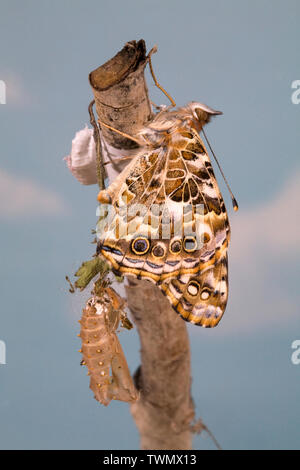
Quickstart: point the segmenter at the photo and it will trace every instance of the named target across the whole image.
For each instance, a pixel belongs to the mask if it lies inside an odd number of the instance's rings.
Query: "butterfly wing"
[[[141,151],[110,187],[107,191],[114,210],[113,215],[104,228],[98,244],[98,252],[105,256],[116,273],[148,279],[157,284],[169,298],[176,311],[185,319],[204,326],[215,326],[221,317],[226,305],[227,287],[227,249],[230,231],[225,205],[217,184],[208,154],[201,138],[192,128],[180,127],[171,136],[165,145]],[[211,293],[208,299],[203,299],[200,295],[208,282]],[[197,288],[197,296],[190,293]],[[225,294],[219,293],[225,289]]]
[[[179,129],[179,137],[168,146],[140,153],[111,186],[108,190],[114,211],[113,215],[100,235],[98,251],[108,258],[115,269],[126,273],[126,267],[144,271],[145,276],[151,270],[146,262],[156,263],[162,268],[159,272],[162,277],[161,281],[168,278],[168,270],[164,262],[169,261],[173,264],[182,259],[181,267],[177,266],[170,278],[181,273],[195,273],[209,264],[213,264],[220,255],[217,251],[227,244],[229,236],[229,226],[225,206],[216,181],[209,158],[203,143],[198,134]],[[202,241],[201,246],[193,243],[189,237],[196,234]],[[202,208],[198,213],[197,208]],[[136,244],[131,243],[136,240]],[[132,266],[127,265],[131,262]]]
[[[205,269],[194,276],[181,275],[178,279],[173,279],[166,283],[162,284],[161,288],[167,296],[176,312],[185,320],[199,326],[211,328],[217,326],[222,317],[226,307],[228,296],[228,282],[227,253],[220,258],[216,264]]]

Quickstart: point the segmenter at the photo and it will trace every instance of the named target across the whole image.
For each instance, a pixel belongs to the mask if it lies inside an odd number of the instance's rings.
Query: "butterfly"
[[[108,261],[115,273],[147,280],[154,282],[168,298],[174,309],[184,320],[203,327],[215,327],[219,322],[225,310],[228,297],[228,272],[227,251],[230,238],[230,227],[224,202],[218,186],[207,150],[199,133],[212,117],[222,113],[200,103],[192,102],[187,105],[173,110],[168,107],[162,107],[151,122],[142,129],[137,136],[141,149],[107,189],[100,191],[98,197],[99,203],[108,204],[112,210],[110,215],[102,226],[97,247],[97,253]]]

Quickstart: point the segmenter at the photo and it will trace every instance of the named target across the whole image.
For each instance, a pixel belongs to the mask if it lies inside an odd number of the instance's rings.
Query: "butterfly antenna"
[[[149,66],[152,77],[155,84],[165,95],[170,101],[173,107],[176,107],[176,103],[166,90],[160,85],[155,76],[152,64],[151,57],[152,54],[157,52],[157,46],[154,46],[150,51],[148,55]]]
[[[202,132],[204,136],[208,146],[217,164],[223,178],[230,194],[234,211],[237,211],[239,206],[238,205],[237,201],[234,196],[232,192],[228,182],[224,174],[216,156],[209,142],[205,132],[203,128],[202,127]]]

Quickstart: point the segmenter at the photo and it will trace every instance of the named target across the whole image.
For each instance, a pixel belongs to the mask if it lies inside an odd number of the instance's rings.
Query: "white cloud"
[[[237,214],[231,214],[232,239],[229,250],[229,267],[230,295],[227,310],[222,321],[224,330],[232,332],[239,330],[250,331],[254,329],[271,329],[275,327],[284,328],[299,315],[299,300],[297,292],[293,289],[295,272],[299,263],[300,247],[300,223],[299,219],[300,183],[300,172],[295,172],[278,192],[274,199],[243,212],[242,208]]]
[[[238,257],[242,257],[247,256],[247,258],[254,256],[258,248],[270,253],[280,255],[278,254],[294,255],[300,252],[300,172],[296,172],[278,192],[274,199],[245,212],[241,211],[231,216],[232,236],[231,256]]]
[[[41,216],[58,215],[66,212],[66,205],[60,196],[29,179],[18,177],[9,173],[4,170],[0,169],[0,218],[12,218],[34,216]]]
[[[0,78],[4,81],[6,88],[6,105],[15,107],[20,108],[25,108],[32,107],[35,101],[33,97],[24,83],[21,76],[18,75],[14,72],[9,70],[2,73]]]
[[[274,198],[248,210],[240,209],[237,213],[229,212],[232,236],[229,251],[229,301],[223,318],[217,328],[210,333],[221,337],[227,334],[235,336],[241,334],[246,335],[257,331],[271,334],[276,329],[292,328],[300,313],[298,287],[295,281],[295,272],[299,269],[300,247],[300,216],[299,212],[300,194],[300,171],[294,173],[278,191]],[[190,327],[190,332],[197,335],[197,328]]]

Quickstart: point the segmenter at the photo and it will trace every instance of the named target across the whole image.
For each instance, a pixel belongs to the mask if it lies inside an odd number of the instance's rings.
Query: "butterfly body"
[[[153,121],[140,131],[138,136],[142,145],[140,151],[107,190],[100,192],[98,198],[100,202],[110,202],[113,210],[100,234],[97,252],[107,259],[116,273],[134,276],[152,281],[166,294],[175,310],[186,320],[205,327],[213,327],[218,323],[225,309],[228,293],[227,270],[227,249],[230,236],[230,230],[225,205],[217,184],[208,154],[204,144],[198,133],[213,115],[222,114],[202,104],[193,102],[182,108],[172,111],[164,109],[157,114]]]

